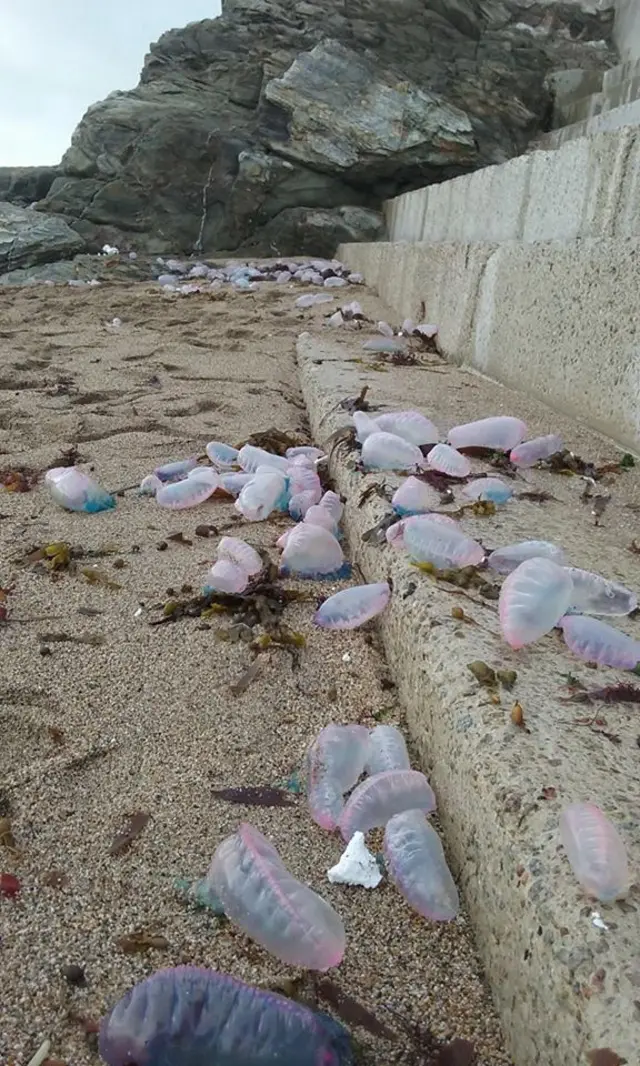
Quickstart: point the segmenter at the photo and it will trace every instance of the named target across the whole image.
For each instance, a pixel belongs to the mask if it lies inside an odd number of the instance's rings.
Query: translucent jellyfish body
[[[522,562],[506,579],[500,591],[499,602],[500,624],[504,638],[512,648],[518,649],[535,641],[553,629],[568,609],[572,593],[572,581],[566,570],[547,558],[535,557]]]
[[[351,1066],[352,1058],[349,1035],[343,1027],[327,1015],[317,1012],[274,993],[253,987],[225,974],[191,965],[158,970],[129,990],[102,1021],[99,1038],[100,1058],[109,1066],[128,1066],[134,1062],[144,1066],[256,1066]]]
[[[426,513],[440,505],[440,494],[428,484],[417,477],[410,476],[403,480],[395,492],[391,502],[395,513],[403,517]]]
[[[416,410],[404,410],[402,411],[385,413],[375,419],[378,430],[394,434],[418,446],[438,443],[440,434],[438,428],[425,416]]]
[[[372,729],[369,736],[369,743],[365,770],[369,776],[392,770],[410,770],[410,763],[409,756],[403,735],[395,726],[381,724]]]
[[[306,787],[308,803],[313,820],[324,829],[335,830],[344,807],[344,794],[354,786],[363,772],[369,749],[369,733],[365,726],[331,724],[322,730],[309,749],[306,759]]]
[[[571,610],[580,613],[598,615],[626,616],[637,608],[637,598],[635,594],[618,583],[609,580],[598,574],[568,566],[567,571],[571,577],[573,584],[573,592],[571,600]]]
[[[484,560],[484,550],[478,542],[465,535],[452,518],[445,522],[433,520],[431,515],[413,517],[403,520],[402,536],[403,544],[413,561],[417,563],[429,563],[438,569],[442,569],[472,565],[478,565]],[[450,516],[436,516],[440,518]]]
[[[314,970],[325,971],[341,962],[345,948],[345,930],[340,917],[327,902],[305,885],[295,879],[284,865],[275,847],[253,826],[243,822],[236,833],[222,842],[217,848],[205,879],[206,883],[221,901],[226,915],[248,935],[285,963]]]
[[[463,448],[478,447],[509,452],[524,440],[527,432],[527,425],[519,419],[509,416],[494,416],[454,427],[450,431],[448,435],[448,441],[455,448]]]
[[[367,436],[362,447],[361,457],[363,466],[367,470],[411,470],[425,466],[424,459],[419,447],[391,433],[377,431]]]
[[[164,464],[156,468],[153,472],[161,481],[166,482],[186,477],[190,470],[198,465],[197,457],[193,456],[186,459]]]
[[[427,456],[428,465],[433,469],[450,477],[462,478],[468,476],[471,471],[471,462],[453,447],[447,444],[440,443],[430,450]]]
[[[499,478],[491,477],[475,479],[464,486],[463,493],[466,497],[472,500],[483,501],[489,501],[499,505],[507,502],[513,495],[513,489]]]
[[[549,559],[561,567],[565,562],[565,554],[563,549],[550,542],[534,540],[520,542],[497,549],[490,553],[487,560],[489,567],[497,573],[506,574],[510,573],[514,570],[523,562],[529,559],[540,557]]]
[[[510,461],[515,465],[521,468],[531,467],[537,462],[548,458],[564,449],[564,444],[561,437],[551,434],[520,443],[512,449],[509,455]]]
[[[592,803],[576,803],[565,807],[560,816],[560,829],[561,839],[574,874],[586,893],[604,902],[610,902],[627,894],[630,884],[630,877],[626,849],[622,839],[613,825],[598,806]]]
[[[385,828],[384,841],[384,856],[390,878],[413,909],[425,918],[436,921],[452,921],[457,915],[460,907],[458,891],[447,864],[442,844],[438,835],[421,810],[409,810],[396,815],[389,820]]]
[[[574,654],[585,661],[620,669],[633,670],[640,661],[640,643],[621,631],[595,618],[581,615],[566,615],[561,621],[560,625],[567,645]]]
[[[218,484],[209,478],[191,477],[185,477],[183,480],[166,484],[156,492],[156,501],[160,506],[170,509],[185,509],[197,506],[207,500],[216,490]]]
[[[385,826],[391,817],[407,810],[418,810],[430,812],[436,809],[436,798],[425,776],[417,770],[395,770],[376,774],[367,778],[352,792],[340,818],[339,827],[344,840],[348,842],[355,831],[366,833],[372,828]]]
[[[238,450],[222,442],[216,441],[211,441],[206,446],[206,453],[210,461],[216,468],[221,469],[231,467],[237,463],[239,454]]]
[[[255,576],[263,570],[263,562],[258,552],[249,544],[239,538],[225,536],[221,538],[217,548],[218,559],[227,559],[239,566],[245,571],[248,576]]]
[[[96,513],[112,509],[116,506],[115,498],[104,490],[90,477],[76,467],[60,467],[49,470],[45,475],[44,481],[51,497],[54,501],[67,510],[75,512]]]
[[[246,444],[239,451],[237,457],[237,462],[244,471],[248,473],[255,473],[259,466],[267,466],[285,473],[288,469],[290,462],[286,457],[276,455],[256,446]]]
[[[277,507],[287,489],[287,480],[283,473],[277,470],[271,470],[260,468],[249,483],[242,488],[235,502],[235,509],[249,521],[265,521]]]
[[[245,590],[249,582],[249,576],[244,569],[227,558],[222,558],[215,562],[206,575],[204,589],[205,593],[212,591],[234,594],[240,594]]]
[[[314,624],[322,628],[335,630],[357,628],[382,612],[389,603],[391,589],[387,582],[357,586],[342,590],[325,600],[314,616]]]
[[[350,574],[350,566],[345,561],[342,549],[337,539],[327,529],[302,522],[289,532],[281,559],[281,573],[285,575],[289,574],[308,579],[323,579],[345,577]]]

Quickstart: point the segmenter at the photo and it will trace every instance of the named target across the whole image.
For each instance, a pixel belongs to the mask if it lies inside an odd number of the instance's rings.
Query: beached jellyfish
[[[344,840],[348,842],[355,831],[367,832],[372,828],[385,826],[391,817],[406,810],[419,810],[429,813],[436,809],[436,798],[425,776],[417,770],[395,770],[380,773],[367,777],[353,792],[349,798],[340,818],[339,827]]]
[[[640,643],[621,631],[595,618],[583,615],[566,615],[560,622],[566,644],[575,655],[587,662],[593,662],[599,665],[628,670],[633,670],[640,661]]]
[[[339,495],[331,490],[327,490],[323,495],[320,500],[319,506],[327,510],[337,525],[340,521],[344,510],[344,506]]]
[[[316,461],[325,457],[323,450],[314,446],[304,445],[291,447],[287,449],[285,455],[288,460],[292,461],[301,456]]]
[[[205,594],[212,591],[234,594],[242,593],[246,588],[249,582],[249,575],[241,566],[227,558],[221,558],[213,564],[206,576],[203,590]]]
[[[264,564],[258,552],[249,544],[239,538],[224,536],[219,542],[217,549],[218,559],[227,559],[239,566],[249,576],[255,576],[263,570]]]
[[[333,301],[334,297],[328,293],[313,293],[303,295],[297,298],[295,302],[295,307],[302,309],[308,308],[317,305]]]
[[[425,466],[424,459],[419,447],[391,433],[377,431],[367,436],[362,447],[361,457],[363,466],[366,470],[410,470]]]
[[[460,907],[458,891],[447,864],[442,844],[436,831],[421,810],[409,810],[396,815],[389,820],[385,828],[384,841],[384,855],[389,877],[412,908],[425,918],[435,921],[451,921],[458,915]]]
[[[499,574],[509,574],[519,566],[524,560],[540,557],[548,558],[560,566],[564,565],[565,555],[563,549],[550,542],[534,540],[520,542],[497,549],[490,553],[487,561],[490,568]]]
[[[378,430],[396,435],[418,446],[423,446],[437,443],[440,436],[438,429],[427,417],[415,410],[403,410],[395,412],[391,412],[380,415],[375,420]]]
[[[565,807],[560,816],[560,831],[561,839],[574,874],[586,893],[603,902],[610,902],[625,896],[630,888],[630,875],[625,845],[617,830],[598,806],[589,802],[580,802]]]
[[[342,590],[325,600],[314,616],[313,622],[319,627],[333,630],[357,628],[382,612],[389,603],[391,589],[387,582],[356,586]]]
[[[248,473],[255,473],[260,466],[273,468],[287,474],[290,464],[290,460],[285,457],[273,454],[260,447],[248,444],[245,444],[239,451],[237,457],[237,462],[244,471]]]
[[[89,476],[75,466],[51,468],[45,475],[44,482],[52,499],[61,506],[67,510],[75,512],[96,513],[112,509],[116,506],[115,497],[105,491]]]
[[[233,496],[238,496],[246,484],[247,484],[253,479],[254,475],[249,473],[241,472],[236,472],[232,473],[221,473],[221,484],[224,491]]]
[[[551,434],[520,443],[510,451],[509,460],[516,466],[523,468],[531,467],[537,462],[548,458],[564,450],[564,444],[562,438],[554,434]]]
[[[535,557],[523,562],[507,577],[500,591],[499,602],[500,624],[504,638],[512,648],[518,649],[535,641],[553,629],[565,613],[571,601],[572,589],[571,579],[566,570],[547,558]]]
[[[414,476],[410,476],[404,479],[394,494],[391,502],[395,513],[403,517],[427,513],[440,504],[440,494],[426,482]]]
[[[462,478],[468,476],[471,471],[471,464],[468,459],[448,444],[440,443],[430,450],[427,456],[428,465],[433,469],[450,477]]]
[[[513,496],[513,488],[498,478],[490,477],[475,479],[464,486],[462,490],[463,494],[470,499],[478,501],[489,501],[495,504],[502,504],[507,502]]]
[[[369,745],[369,733],[365,726],[331,724],[322,729],[307,753],[305,766],[307,799],[313,820],[324,829],[331,830],[336,828],[344,806],[344,794],[354,786],[363,772]]]
[[[394,339],[390,338],[382,337],[372,339],[364,343],[362,346],[365,351],[388,354],[406,354],[407,350],[407,344],[399,337]]]
[[[138,489],[138,495],[147,496],[155,496],[158,489],[162,487],[163,483],[156,475],[152,474],[143,478]]]
[[[219,441],[212,441],[207,444],[205,449],[210,462],[217,468],[222,469],[234,466],[238,461],[239,451],[231,446]]]
[[[480,565],[484,558],[484,549],[479,543],[464,534],[457,523],[448,516],[437,516],[437,521],[430,515],[420,515],[403,520],[402,538],[404,546],[415,563],[429,563],[437,569]]]
[[[448,442],[455,448],[463,448],[478,447],[508,452],[517,446],[524,438],[527,432],[527,426],[522,420],[509,416],[494,416],[451,428],[448,437]]]
[[[351,568],[345,561],[342,549],[337,539],[327,530],[322,527],[302,522],[291,531],[285,544],[281,559],[281,573],[285,576],[289,574],[302,578],[319,580],[335,579],[349,576]]]
[[[382,723],[372,729],[369,736],[369,744],[365,769],[369,776],[391,770],[410,770],[410,761],[405,741],[402,734],[396,727]]]
[[[167,463],[156,468],[153,472],[161,481],[166,482],[184,478],[190,471],[198,465],[198,461],[196,455],[186,459]]]
[[[99,1038],[100,1058],[109,1066],[211,1066],[323,1066],[353,1066],[349,1033],[329,1016],[272,992],[250,986],[226,974],[193,966],[160,969],[130,989],[102,1021]]]
[[[279,504],[287,490],[287,480],[283,473],[274,469],[260,468],[251,481],[243,487],[235,503],[235,509],[249,521],[265,521],[274,510],[279,509]]]
[[[338,532],[336,523],[328,510],[319,504],[314,504],[307,509],[303,519],[303,521],[307,523],[321,526],[330,531],[335,536]]]
[[[637,608],[637,597],[633,592],[618,583],[610,581],[599,574],[568,566],[567,571],[571,577],[573,584],[573,591],[570,611],[585,614],[626,616]]]
[[[356,440],[361,444],[372,434],[378,431],[376,420],[364,412],[356,411],[352,415],[352,419],[356,432]]]
[[[237,832],[218,845],[205,879],[206,883],[221,901],[227,917],[268,951],[287,964],[324,972],[341,963],[345,949],[345,931],[341,918],[329,904],[306,885],[295,879],[285,866],[276,849],[264,835],[248,823],[242,823]]]

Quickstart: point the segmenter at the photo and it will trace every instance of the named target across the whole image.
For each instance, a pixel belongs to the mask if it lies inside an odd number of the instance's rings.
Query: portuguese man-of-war
[[[514,465],[521,468],[527,468],[533,466],[536,462],[549,458],[553,455],[563,451],[564,445],[562,439],[555,434],[551,434],[520,443],[510,451],[509,458]]]
[[[307,798],[311,815],[316,824],[327,830],[335,830],[344,806],[344,796],[356,783],[363,772],[369,748],[369,734],[366,727],[354,724],[340,725],[332,723],[322,729],[308,750],[305,766]]]
[[[484,559],[484,549],[478,542],[465,535],[454,520],[444,521],[434,521],[431,515],[413,516],[403,521],[402,538],[404,546],[415,563],[429,563],[437,569],[475,565],[479,565]],[[437,516],[438,520],[450,516]]]
[[[234,504],[235,509],[248,521],[265,521],[274,510],[279,509],[287,494],[287,480],[284,474],[277,470],[260,467],[252,479],[241,490]]]
[[[575,655],[587,662],[594,662],[602,666],[628,670],[634,670],[640,661],[640,643],[621,631],[593,617],[582,615],[565,615],[560,622],[566,644]]]
[[[465,485],[462,491],[465,496],[470,499],[476,501],[488,501],[498,505],[506,503],[513,495],[513,489],[499,478],[489,476],[485,478],[477,478]]]
[[[410,476],[404,479],[394,494],[391,502],[395,513],[402,517],[406,517],[426,513],[439,506],[440,502],[440,494],[428,484],[415,476]]]
[[[350,564],[345,561],[342,549],[336,537],[323,527],[301,522],[289,532],[281,558],[280,572],[284,576],[291,574],[299,578],[316,580],[336,579],[349,576],[351,571]]]
[[[389,412],[378,416],[375,420],[378,430],[394,434],[415,445],[420,446],[437,443],[440,437],[439,430],[427,417],[414,410],[405,410],[396,412]]]
[[[497,549],[490,553],[487,560],[489,568],[500,574],[509,574],[526,560],[538,557],[546,557],[560,566],[564,565],[565,555],[563,549],[550,542],[534,540],[520,542]]]
[[[509,452],[524,440],[527,432],[527,426],[522,420],[509,416],[493,416],[452,428],[448,435],[448,441],[455,449],[477,447],[500,451]]]
[[[258,552],[250,545],[241,539],[224,535],[218,543],[217,551],[218,559],[227,559],[243,569],[250,578],[262,572],[264,564]]]
[[[560,835],[568,860],[577,879],[587,894],[605,902],[610,902],[625,896],[630,886],[630,875],[625,845],[617,830],[599,807],[592,803],[579,802],[565,807],[560,816]]]
[[[429,813],[436,809],[436,799],[427,779],[421,772],[412,770],[384,771],[366,778],[353,792],[347,802],[339,820],[339,828],[344,840],[348,842],[355,831],[366,832],[373,828],[385,826],[391,817],[407,810],[419,810]]]
[[[362,447],[361,458],[364,470],[412,470],[416,468],[421,468],[426,464],[419,447],[394,434],[377,430],[367,436]]]
[[[99,1037],[99,1050],[102,1061],[111,1066],[219,1066],[353,1066],[349,1033],[330,1017],[277,994],[253,987],[225,974],[192,965],[159,970],[134,986],[102,1020]]]
[[[507,577],[501,588],[499,598],[499,614],[501,629],[505,640],[512,648],[517,650],[535,641],[553,629],[568,609],[572,593],[572,581],[566,570],[547,558],[535,557],[524,561]]]
[[[168,463],[155,468],[153,472],[162,482],[170,482],[174,480],[184,478],[192,469],[198,465],[198,461],[196,455],[186,459]]]
[[[450,477],[463,478],[468,476],[471,471],[471,464],[467,457],[463,455],[449,444],[438,443],[427,454],[428,465],[433,469]]]
[[[568,566],[567,571],[572,578],[573,589],[570,612],[597,615],[626,616],[637,608],[637,598],[635,594],[618,583],[608,580],[599,574]]]
[[[248,823],[242,823],[237,832],[223,841],[216,850],[205,879],[207,884],[220,900],[228,918],[268,951],[287,964],[320,971],[325,971],[340,964],[345,950],[345,930],[340,916],[326,901],[301,882],[297,881],[285,867],[276,849],[266,837]]]
[[[249,576],[241,566],[227,558],[220,558],[213,565],[207,573],[203,590],[204,594],[214,591],[230,594],[240,594],[245,590],[249,582]]]
[[[216,490],[219,483],[208,477],[192,477],[188,476],[179,481],[167,483],[156,492],[156,501],[159,506],[170,509],[184,509],[194,507],[206,501]]]
[[[458,915],[460,905],[458,891],[447,864],[442,844],[437,833],[421,810],[408,810],[395,815],[387,822],[384,835],[384,856],[390,878],[413,909],[425,918],[436,921],[451,921]]]
[[[75,466],[51,468],[45,475],[44,482],[52,499],[66,510],[75,512],[96,513],[113,509],[116,505],[115,497],[106,492],[90,477]]]
[[[391,589],[387,582],[356,586],[342,590],[325,600],[314,616],[314,624],[322,628],[335,630],[357,628],[382,612],[389,603]]]
[[[395,727],[384,723],[373,728],[369,736],[369,744],[365,767],[366,773],[370,776],[383,772],[393,770],[410,770],[410,761],[405,741],[402,733]]]
[[[236,465],[238,462],[239,451],[231,446],[219,441],[212,441],[206,444],[206,453],[211,463],[217,468],[222,470]]]

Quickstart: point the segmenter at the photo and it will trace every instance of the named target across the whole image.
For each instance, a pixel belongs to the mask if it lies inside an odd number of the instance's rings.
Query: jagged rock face
[[[607,66],[616,61],[610,46],[612,7],[604,11],[596,0],[386,0],[225,0],[222,16],[165,33],[148,54],[137,90],[114,93],[88,110],[78,127],[42,209],[67,216],[72,226],[94,246],[109,242],[150,252],[251,252],[259,254],[331,253],[330,242],[347,232],[358,240],[382,233],[381,204],[385,197],[512,157],[545,125],[551,104],[543,80],[551,69]]]
[[[80,237],[62,218],[52,217],[5,202],[0,202],[0,275],[10,270],[26,268],[35,264],[51,262],[61,258],[71,257],[83,250],[84,242]]]
[[[43,198],[47,195],[53,181],[60,173],[59,167],[0,167],[0,201],[9,202],[21,206],[26,206]]]

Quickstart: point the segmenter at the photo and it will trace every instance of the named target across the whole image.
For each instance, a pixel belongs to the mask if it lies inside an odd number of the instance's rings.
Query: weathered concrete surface
[[[552,634],[521,653],[512,653],[500,638],[495,604],[466,599],[450,585],[436,584],[408,564],[402,552],[363,542],[362,535],[390,509],[375,493],[363,501],[362,490],[382,482],[389,490],[399,482],[394,475],[356,473],[350,454],[338,448],[331,463],[337,486],[347,500],[345,521],[353,554],[367,581],[392,579],[395,591],[390,608],[380,617],[381,630],[413,734],[434,786],[454,868],[467,902],[516,1066],[580,1066],[589,1049],[608,1046],[634,1064],[640,1051],[639,969],[640,896],[635,888],[627,902],[599,908],[607,929],[594,926],[593,911],[574,880],[559,843],[558,816],[565,803],[590,799],[600,804],[625,836],[633,869],[640,858],[640,805],[637,786],[637,714],[630,708],[564,704],[569,672],[589,686],[611,683],[626,676],[612,671],[591,672]],[[491,414],[512,413],[526,418],[532,434],[560,431],[575,452],[597,459],[612,459],[615,448],[567,419],[470,371],[438,363],[425,370],[404,368],[384,373],[367,371],[361,362],[366,333],[335,335],[319,328],[300,336],[296,350],[314,438],[320,443],[350,419],[336,405],[368,384],[370,401],[394,408],[418,406],[445,431],[455,423]],[[638,500],[638,474],[625,474],[611,485],[612,501],[602,528],[595,528],[580,497],[582,481],[527,471],[525,488],[544,488],[558,498],[543,505],[518,500],[491,519],[463,519],[464,529],[493,547],[527,537],[548,538],[566,546],[572,563],[638,586],[638,565],[627,549],[636,521],[626,504]],[[499,705],[476,683],[466,664],[479,659],[496,668],[516,669],[518,676],[513,692],[501,691]],[[594,728],[574,722],[593,711],[607,720],[603,730],[621,738],[616,744]],[[516,699],[522,706],[528,733],[511,724],[510,711]],[[638,636],[640,623],[624,620],[621,627]],[[362,302],[372,317],[380,311],[366,295]],[[463,607],[467,621],[454,621],[452,607]]]
[[[537,151],[521,156],[499,166],[488,167],[450,181],[409,192],[387,202],[385,209],[389,239],[393,241],[519,241],[570,240],[581,237],[622,236],[640,236],[640,202],[636,195],[640,154],[640,129],[623,128],[573,140],[557,150]]]
[[[640,452],[640,349],[636,309],[640,280],[640,238],[534,242],[506,242],[502,244],[424,243],[414,244],[388,243],[344,245],[337,254],[355,270],[360,270],[400,318],[406,316],[438,323],[443,353],[453,362],[471,364],[483,372],[588,423],[630,449]]]
[[[559,129],[555,129],[534,139],[530,147],[542,149],[557,148],[573,140],[603,132],[609,132],[623,129],[627,127],[636,127],[640,125],[640,100],[636,99],[631,103],[626,104]]]
[[[616,12],[614,26],[614,36],[615,42],[623,58],[635,59],[640,58],[640,6],[637,0],[616,0],[615,6]]]

